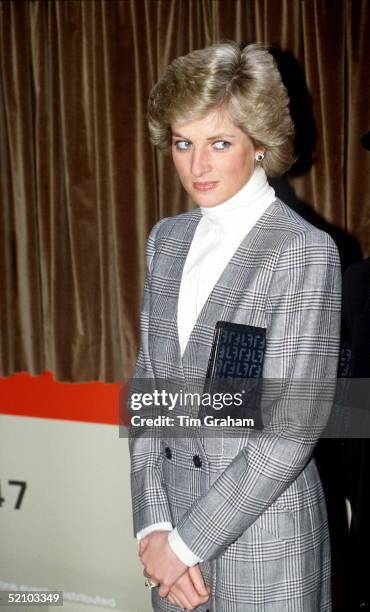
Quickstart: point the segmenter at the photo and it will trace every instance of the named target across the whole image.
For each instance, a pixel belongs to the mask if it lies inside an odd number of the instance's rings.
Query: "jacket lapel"
[[[180,344],[179,342],[177,309],[181,279],[186,259],[197,227],[202,215],[201,210],[198,208],[190,212],[182,215],[181,221],[179,220],[174,224],[169,235],[165,237],[163,245],[161,249],[161,254],[171,255],[172,263],[167,272],[164,279],[163,288],[168,310],[167,320],[168,330],[172,353],[172,359],[174,366],[173,372],[169,371],[169,377],[179,378],[185,382]],[[172,249],[172,253],[168,252]]]

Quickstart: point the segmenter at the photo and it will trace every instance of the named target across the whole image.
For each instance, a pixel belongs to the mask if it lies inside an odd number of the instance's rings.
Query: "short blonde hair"
[[[151,141],[158,149],[167,150],[171,144],[171,125],[175,123],[184,123],[201,118],[216,109],[226,110],[231,120],[251,138],[255,146],[265,149],[265,156],[262,165],[268,176],[279,176],[286,172],[295,160],[293,152],[294,128],[289,109],[289,98],[274,59],[267,49],[258,44],[251,44],[242,48],[235,42],[229,41],[215,44],[180,57],[171,63],[150,93],[148,104],[148,123]]]

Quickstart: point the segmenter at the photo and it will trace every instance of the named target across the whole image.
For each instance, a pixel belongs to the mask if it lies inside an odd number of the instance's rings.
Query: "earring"
[[[258,152],[260,153],[257,153],[255,157],[256,161],[261,162],[264,158],[265,156],[263,152]]]

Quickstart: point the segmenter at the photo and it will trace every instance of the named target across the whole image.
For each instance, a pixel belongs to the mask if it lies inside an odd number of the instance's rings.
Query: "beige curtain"
[[[166,65],[175,57],[224,38],[250,43],[256,41],[280,46],[303,70],[311,99],[316,131],[313,165],[289,180],[296,197],[339,230],[351,233],[362,246],[364,254],[370,254],[369,208],[370,154],[360,147],[360,138],[370,125],[369,75],[370,69],[369,3],[365,0],[172,0],[83,1],[2,2],[0,8],[0,188],[1,207],[0,238],[1,301],[0,308],[0,376],[23,370],[36,374],[50,368],[59,380],[119,380],[129,375],[135,359],[139,335],[139,315],[145,263],[144,254],[147,233],[158,218],[179,213],[191,206],[180,187],[169,158],[154,152],[148,142],[145,115],[148,92]]]

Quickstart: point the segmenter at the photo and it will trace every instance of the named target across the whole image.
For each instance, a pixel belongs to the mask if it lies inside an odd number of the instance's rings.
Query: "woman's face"
[[[256,149],[251,140],[241,129],[233,124],[226,112],[222,113],[216,111],[209,114],[204,118],[186,123],[178,123],[172,124],[172,154],[173,160],[183,186],[194,202],[203,207],[211,207],[223,203],[240,190],[250,178],[254,170],[256,153],[263,149]]]

